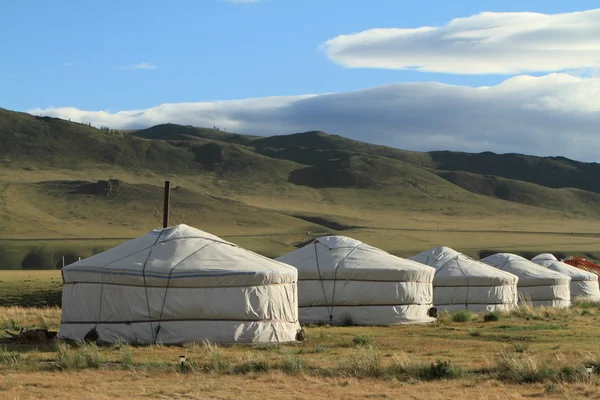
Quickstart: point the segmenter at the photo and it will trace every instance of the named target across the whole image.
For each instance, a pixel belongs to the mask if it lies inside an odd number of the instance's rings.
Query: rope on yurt
[[[468,309],[468,305],[469,295],[470,286],[469,277],[461,265],[460,260],[461,262],[460,255],[462,254],[460,254],[456,256],[457,261],[457,265],[460,270],[465,278],[466,278],[466,290],[465,305],[465,309]]]
[[[158,324],[154,331],[153,344],[156,344],[159,333],[161,329],[161,324],[168,291],[173,271],[181,264],[188,259],[194,255],[208,246],[217,242],[213,241],[209,243],[196,250],[186,257],[180,261],[172,267],[169,273],[162,304],[161,309],[158,320]]]
[[[101,316],[103,300],[103,295],[105,283],[104,280],[104,271],[107,266],[123,259],[129,257],[133,255],[152,248],[156,244],[156,240],[152,246],[147,247],[132,254],[128,254],[128,255],[123,257],[116,260],[113,260],[106,264],[102,266],[101,273],[101,284],[100,299],[99,306],[98,315],[95,326],[94,326],[93,330],[96,330],[101,320]]]
[[[153,337],[152,319],[149,301],[148,290],[145,272],[147,264],[157,243],[158,243],[162,235],[166,229],[162,229],[151,249],[145,261],[144,262],[142,271],[146,300],[148,312],[149,324],[150,324],[151,336]]]
[[[336,289],[337,277],[337,272],[339,268],[340,263],[344,261],[349,255],[361,245],[359,244],[358,244],[337,264],[334,270],[334,283],[332,297],[332,302],[330,316],[330,322],[331,324],[333,320],[333,316],[334,302]]]
[[[319,281],[320,281],[325,301],[326,308],[330,318],[330,322],[331,322],[333,318],[331,310],[327,300],[326,292],[320,268],[318,251],[317,250],[317,243],[318,243],[315,239],[314,244],[315,253],[317,269],[319,277]],[[334,280],[334,284],[335,286],[335,282]]]

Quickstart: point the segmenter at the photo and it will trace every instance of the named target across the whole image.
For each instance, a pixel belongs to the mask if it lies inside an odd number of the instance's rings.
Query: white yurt
[[[519,302],[531,302],[532,306],[570,307],[570,291],[569,287],[571,279],[569,276],[551,270],[536,264],[518,255],[507,253],[499,253],[482,259],[481,261],[502,270],[518,276],[518,280]]]
[[[347,237],[339,236],[320,237],[299,249],[276,259],[298,268],[299,319],[303,323],[321,323],[367,325],[384,325],[426,323],[435,320],[428,315],[432,305],[432,282],[435,270],[419,263],[394,256],[384,251]]]
[[[184,225],[154,231],[104,252],[62,268],[63,281],[62,316],[59,338],[78,340],[93,332],[99,340],[106,342],[124,341],[129,343],[150,344],[154,343],[177,344],[207,340],[218,343],[285,342],[294,341],[300,328],[297,316],[297,270],[291,266],[266,258],[200,230]]]
[[[573,301],[578,298],[590,301],[600,301],[600,288],[598,282],[598,275],[580,269],[560,261],[553,255],[548,253],[544,253],[534,257],[531,261],[537,264],[570,277],[571,279],[570,287],[571,301]]]
[[[498,269],[473,259],[448,247],[442,246],[421,253],[410,258],[410,259],[435,268],[436,272],[433,282],[434,306],[439,310],[447,310],[468,309],[476,312],[507,311],[516,308],[518,301],[517,283],[519,278],[512,274]]]

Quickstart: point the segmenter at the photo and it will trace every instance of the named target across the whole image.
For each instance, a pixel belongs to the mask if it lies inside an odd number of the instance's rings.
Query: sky
[[[600,20],[597,1],[471,1],[423,0],[416,2],[392,0],[179,0],[165,1],[141,0],[91,2],[72,0],[0,0],[0,107],[117,128],[142,128],[166,122],[221,128],[240,133],[270,135],[320,130],[364,141],[413,150],[439,150],[515,152],[539,155],[565,156],[583,161],[600,161]]]

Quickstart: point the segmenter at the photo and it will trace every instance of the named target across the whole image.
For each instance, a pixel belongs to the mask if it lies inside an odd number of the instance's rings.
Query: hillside
[[[538,157],[519,154],[498,154],[491,152],[469,153],[445,151],[417,152],[403,150],[351,140],[338,135],[329,135],[323,132],[310,132],[262,138],[231,134],[216,133],[206,129],[194,128],[198,133],[193,138],[217,139],[221,141],[243,144],[254,148],[255,152],[274,158],[284,159],[307,165],[318,165],[333,159],[342,158],[357,154],[382,157],[406,162],[421,167],[443,171],[462,171],[482,175],[491,175],[518,181],[524,181],[551,188],[571,188],[600,193],[600,164],[580,162],[562,157]],[[160,126],[160,138],[164,140],[178,140],[188,128],[170,124]],[[134,132],[131,135],[142,137],[151,137],[156,127]],[[193,135],[187,135],[189,140]]]
[[[487,152],[475,154],[445,151],[429,153],[437,170],[462,171],[483,175],[492,175],[509,179],[529,182],[552,188],[573,188],[600,193],[600,164],[579,162],[562,157],[537,157],[518,154],[498,154]]]
[[[278,255],[307,239],[303,233],[345,232],[406,256],[418,246],[454,243],[472,254],[504,243],[508,246],[522,245],[516,238],[479,235],[474,232],[516,231],[546,232],[558,226],[587,234],[600,231],[600,188],[592,178],[599,165],[563,159],[487,153],[413,152],[365,143],[318,131],[270,137],[248,136],[212,129],[166,124],[142,130],[123,133],[52,118],[40,117],[0,109],[0,269],[43,247],[51,255],[43,265],[55,265],[59,246],[48,241],[66,240],[89,238],[90,244],[78,246],[80,254],[87,254],[124,238],[136,236],[161,224],[162,184],[166,178],[174,182],[171,223],[187,223],[223,236],[232,237],[239,243],[267,255]],[[563,237],[563,242],[577,247],[585,242]],[[473,240],[466,233],[458,237],[450,233],[458,230],[473,232]],[[442,230],[449,233],[439,237],[425,232]]]

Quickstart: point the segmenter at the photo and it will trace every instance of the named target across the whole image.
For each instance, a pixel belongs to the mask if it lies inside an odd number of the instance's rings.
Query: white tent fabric
[[[502,270],[518,276],[519,303],[530,302],[535,306],[565,307],[569,307],[571,303],[570,298],[570,286],[571,277],[551,270],[536,264],[518,255],[507,253],[499,253],[482,259],[481,261]]]
[[[412,261],[400,258],[356,240],[341,236],[328,236],[318,238],[307,245],[276,259],[298,268],[299,319],[304,323],[329,323],[336,324],[351,323],[359,325],[383,325],[425,323],[435,321],[427,315],[432,305],[432,284],[434,269]]]
[[[502,271],[476,260],[445,246],[435,248],[425,251],[409,258],[410,259],[435,268],[436,272],[433,282],[434,306],[439,310],[447,310],[468,309],[476,312],[507,311],[516,308],[518,301],[518,292],[517,287],[518,277],[510,273]]]
[[[131,343],[149,344],[154,343],[177,344],[207,340],[218,343],[259,342],[293,342],[300,327],[297,316],[297,270],[291,266],[266,258],[207,233],[185,225],[179,225],[173,228],[159,229],[109,250],[62,268],[63,280],[62,320],[59,337],[78,340],[95,328],[100,340],[107,342],[123,341]]]
[[[577,298],[580,298],[591,301],[600,301],[600,288],[598,282],[598,275],[588,272],[559,261],[553,254],[545,253],[535,257],[530,261],[549,269],[571,277],[570,290],[572,302]]]

